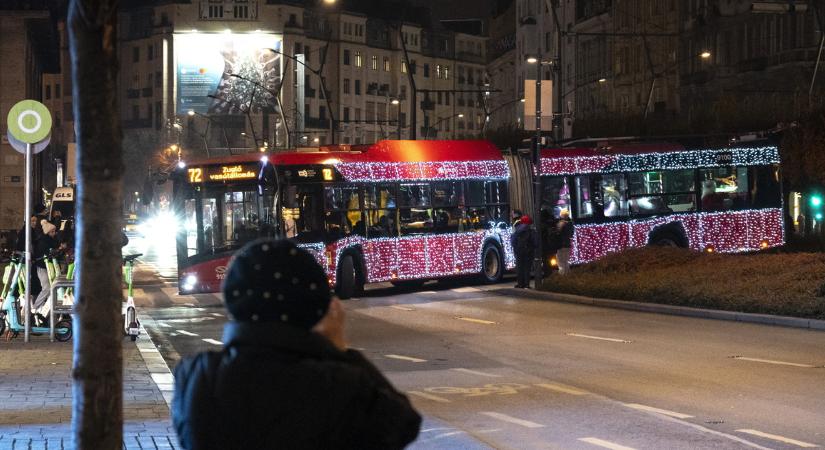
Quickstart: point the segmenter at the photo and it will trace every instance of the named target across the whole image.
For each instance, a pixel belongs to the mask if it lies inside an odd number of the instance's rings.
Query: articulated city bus
[[[372,145],[322,147],[311,151],[289,151],[266,156],[251,154],[192,162],[175,174],[175,207],[184,224],[178,228],[177,243],[180,289],[186,293],[218,291],[231,254],[245,243],[260,237],[275,236],[292,239],[315,256],[327,273],[330,284],[343,299],[356,294],[367,283],[389,281],[395,284],[416,284],[426,280],[462,275],[478,275],[482,281],[497,282],[505,270],[514,268],[509,226],[511,173],[529,174],[512,169],[496,147],[485,141],[381,141]],[[574,223],[571,263],[584,263],[627,248],[648,245],[672,245],[703,251],[735,252],[758,250],[784,244],[778,148],[766,145],[730,148],[690,150],[672,144],[644,144],[594,148],[543,149],[541,164],[542,195],[539,203],[549,218],[569,209]]]
[[[784,231],[778,148],[764,143],[751,146],[688,150],[679,145],[647,144],[627,145],[603,148],[572,148],[544,150],[541,159],[542,189],[542,207],[557,217],[562,209],[570,210],[574,224],[574,234],[571,244],[571,264],[584,263],[600,258],[608,253],[648,245],[669,245],[711,252],[743,252],[769,248],[784,244]]]
[[[510,242],[508,184],[509,168],[500,151],[487,141],[382,141],[372,145],[323,147],[311,152],[293,151],[267,156],[247,155],[188,164],[178,175],[175,189],[178,208],[185,222],[178,235],[179,284],[183,292],[217,292],[232,252],[248,241],[263,236],[280,236],[292,239],[312,254],[326,271],[331,285],[342,298],[350,298],[367,283],[386,281],[411,284],[434,278],[473,274],[490,283],[500,280],[504,271],[515,266]]]

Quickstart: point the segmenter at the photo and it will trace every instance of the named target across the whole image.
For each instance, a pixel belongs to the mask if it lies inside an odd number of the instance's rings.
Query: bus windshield
[[[257,186],[231,185],[195,187],[183,201],[183,217],[186,233],[187,256],[216,253],[236,249],[246,243],[259,237],[275,235],[277,230],[275,216],[275,196],[270,194],[260,195]]]

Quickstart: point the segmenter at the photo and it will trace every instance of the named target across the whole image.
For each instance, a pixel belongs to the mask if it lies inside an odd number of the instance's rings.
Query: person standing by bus
[[[293,448],[298,449],[401,449],[417,437],[422,420],[405,395],[397,391],[383,375],[359,352],[347,347],[344,330],[344,310],[337,298],[331,298],[326,274],[312,256],[288,240],[261,239],[248,244],[235,255],[229,267],[223,287],[224,304],[231,319],[224,327],[224,351],[205,352],[181,361],[175,369],[175,392],[172,407],[172,418],[183,450]]]
[[[574,229],[570,218],[569,210],[565,209],[560,212],[560,218],[557,224],[558,243],[559,247],[556,253],[557,262],[559,269],[559,274],[564,275],[568,274],[570,270],[569,262],[572,238]]]
[[[514,253],[516,265],[517,277],[517,281],[516,288],[528,288],[530,280],[531,270],[535,253],[538,238],[536,230],[533,227],[533,220],[527,215],[522,215],[515,226],[511,239],[511,243]]]

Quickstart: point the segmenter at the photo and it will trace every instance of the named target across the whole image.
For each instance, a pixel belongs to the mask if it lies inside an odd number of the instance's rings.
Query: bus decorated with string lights
[[[176,207],[183,221],[177,236],[180,290],[189,293],[218,291],[232,253],[245,243],[259,237],[276,236],[292,239],[312,254],[326,272],[339,297],[348,298],[360,291],[366,283],[389,281],[395,284],[415,284],[430,279],[473,274],[488,282],[499,282],[504,271],[515,266],[510,240],[508,182],[510,170],[500,151],[488,141],[381,141],[372,145],[323,147],[309,151],[289,151],[266,156],[252,154],[190,163],[180,169],[175,178]]]
[[[778,150],[776,146],[756,143],[754,145],[708,149],[686,149],[682,146],[669,144],[621,144],[609,147],[546,149],[541,154],[542,208],[558,218],[562,209],[570,211],[574,225],[570,261],[574,264],[585,263],[628,248],[655,245],[677,246],[707,252],[744,252],[770,248],[784,244],[784,226]]]

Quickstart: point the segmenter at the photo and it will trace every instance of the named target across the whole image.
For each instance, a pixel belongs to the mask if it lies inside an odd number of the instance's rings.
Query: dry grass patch
[[[681,249],[654,247],[647,247],[610,255],[598,261],[575,268],[568,277],[552,276],[545,282],[544,290],[596,297],[745,312],[825,319],[825,297],[816,296],[825,281],[825,255],[816,253],[707,254]]]

